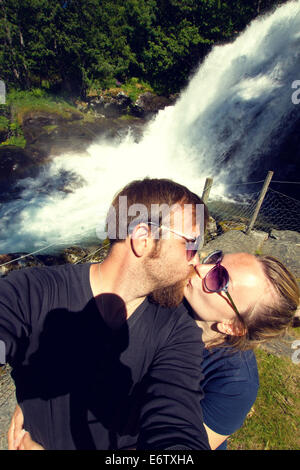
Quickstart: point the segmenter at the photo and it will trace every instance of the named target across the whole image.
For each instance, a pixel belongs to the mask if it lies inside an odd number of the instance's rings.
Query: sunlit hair
[[[121,222],[119,216],[119,202],[121,196],[126,196],[128,207],[138,204],[144,205],[150,215],[152,205],[158,205],[165,204],[169,207],[178,204],[183,207],[185,203],[192,205],[193,211],[192,210],[193,222],[196,220],[196,206],[202,204],[204,208],[204,231],[207,224],[209,216],[207,208],[200,197],[184,186],[171,180],[167,179],[144,178],[143,180],[135,180],[127,185],[115,196],[111,205],[116,223],[116,234],[115,238],[109,238],[111,248],[117,242],[121,242],[125,239],[120,239],[119,235]],[[126,219],[127,229],[136,217],[128,215]],[[161,223],[161,218],[158,222]]]
[[[260,262],[266,277],[273,287],[275,292],[272,305],[267,305],[262,302],[257,303],[254,307],[245,312],[241,312],[242,324],[245,333],[241,336],[236,336],[226,335],[224,339],[212,342],[207,345],[208,347],[217,346],[231,346],[237,349],[242,350],[252,349],[259,344],[268,341],[285,333],[287,328],[292,325],[293,319],[299,304],[300,291],[296,280],[293,274],[277,259],[271,256],[259,255],[255,255],[258,261]],[[240,318],[235,320],[240,323]]]

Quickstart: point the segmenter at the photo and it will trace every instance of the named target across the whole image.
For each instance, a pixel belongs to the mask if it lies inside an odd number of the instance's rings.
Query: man
[[[173,310],[149,303],[146,295],[157,288],[167,286],[187,278],[197,261],[197,251],[208,216],[207,211],[199,198],[184,187],[169,180],[145,179],[126,186],[114,199],[107,221],[111,245],[109,254],[102,264],[69,265],[47,268],[34,268],[13,272],[5,279],[0,280],[0,338],[5,342],[7,359],[13,369],[17,398],[24,416],[24,428],[39,445],[46,449],[119,449],[127,445],[135,412],[140,428],[137,449],[209,449],[199,401],[202,357],[201,332],[192,319],[187,322],[185,309],[181,306]],[[204,222],[200,230],[197,210],[200,206],[204,212]],[[124,211],[124,197],[127,205]]]

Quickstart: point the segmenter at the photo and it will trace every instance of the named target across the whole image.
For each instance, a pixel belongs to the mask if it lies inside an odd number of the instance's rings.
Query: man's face
[[[144,261],[147,275],[153,282],[153,290],[160,289],[170,286],[176,286],[177,290],[181,283],[189,278],[194,270],[193,266],[200,262],[197,253],[192,259],[188,260],[187,255],[187,239],[171,231],[167,230],[161,229],[162,239],[156,241],[157,244],[150,255]],[[175,210],[175,218],[172,217],[169,227],[173,230],[183,233],[191,237],[200,235],[200,229],[193,226],[193,218],[191,213],[184,213],[182,208]],[[177,213],[181,210],[181,216]],[[186,231],[190,228],[189,232]]]

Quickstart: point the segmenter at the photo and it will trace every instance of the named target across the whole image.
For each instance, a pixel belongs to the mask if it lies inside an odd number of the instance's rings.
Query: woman
[[[291,322],[299,302],[299,290],[296,280],[280,261],[268,256],[255,256],[245,253],[229,254],[223,255],[222,251],[216,251],[207,256],[196,268],[198,274],[192,277],[184,289],[184,295],[189,304],[189,311],[194,317],[199,327],[203,328],[203,340],[205,344],[203,367],[204,380],[202,384],[205,396],[201,402],[205,424],[211,449],[226,449],[227,437],[241,427],[256,398],[259,383],[256,361],[253,349],[257,344],[275,337],[284,332]]]
[[[245,418],[256,398],[258,387],[258,378],[257,367],[253,349],[257,344],[282,334],[292,320],[299,302],[299,290],[296,280],[280,261],[268,256],[256,256],[245,253],[229,254],[224,255],[220,250],[208,255],[196,268],[195,274],[183,284],[157,291],[152,294],[153,300],[168,306],[178,305],[185,295],[187,308],[203,331],[204,351],[203,371],[204,377],[202,385],[205,396],[201,402],[205,425],[208,435],[210,445],[212,449],[225,449],[227,437],[241,427]],[[22,434],[18,433],[17,443],[11,447],[22,449],[40,449],[39,445],[32,442],[27,432],[22,440]],[[14,428],[22,429],[23,419],[21,410],[17,409],[10,430],[10,442],[14,440]]]

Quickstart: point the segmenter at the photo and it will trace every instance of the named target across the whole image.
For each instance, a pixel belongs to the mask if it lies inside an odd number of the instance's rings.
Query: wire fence
[[[213,179],[207,178],[205,185],[203,189],[202,198],[206,202],[210,214],[216,223],[216,231],[213,236],[229,230],[238,230],[246,232],[253,219],[262,191],[263,186],[266,180],[233,184],[230,185],[230,189],[235,191],[226,197],[209,197],[210,191],[213,186]],[[270,233],[271,229],[296,231],[300,233],[300,201],[275,190],[268,186],[257,216],[254,221],[252,229],[263,231]],[[40,248],[31,253],[27,253],[7,259],[2,257],[6,255],[0,255],[0,276],[6,274],[11,268],[15,268],[19,269],[36,260],[40,261],[41,257],[36,254],[48,250],[52,247],[56,249],[60,246],[60,241]],[[106,243],[101,244],[99,239],[99,246],[91,250],[80,248],[80,240],[73,248],[77,249],[78,253],[65,257],[65,262],[71,262],[75,264],[86,262],[95,262],[102,261],[107,254],[109,245]],[[300,192],[300,182],[292,182],[272,181],[272,183],[285,183],[293,185],[299,185]]]
[[[236,189],[235,195],[230,199],[208,198],[207,204],[210,214],[216,222],[219,233],[228,230],[237,230],[246,231],[250,224],[256,209],[261,193],[261,189],[263,185],[264,181],[243,183],[239,185],[235,185]],[[300,232],[300,201],[268,187],[267,191],[264,197],[257,216],[251,229],[263,231],[270,233],[272,229],[293,231]],[[245,189],[251,185],[251,188],[257,186],[255,191],[250,192]],[[299,184],[300,191],[300,183],[291,182],[291,184]]]

